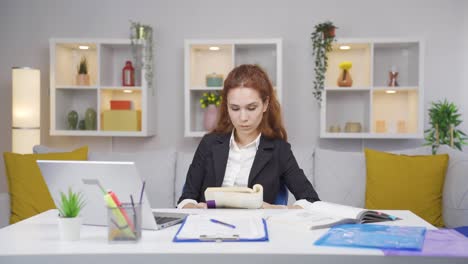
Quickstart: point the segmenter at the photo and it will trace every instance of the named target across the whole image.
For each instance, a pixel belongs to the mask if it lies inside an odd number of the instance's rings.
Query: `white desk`
[[[326,232],[326,229],[310,231],[297,228],[278,223],[268,223],[270,242],[214,243],[173,243],[172,239],[179,225],[158,231],[144,231],[140,242],[136,244],[107,244],[107,227],[83,226],[81,232],[81,240],[72,242],[61,241],[58,234],[56,210],[51,210],[16,224],[0,229],[0,263],[63,263],[110,263],[114,264],[125,263],[198,263],[345,263],[467,263],[467,259],[412,257],[384,257],[380,250],[313,246],[313,242]],[[411,226],[424,226],[431,230],[435,228],[409,211],[387,211],[394,215],[400,217],[404,220],[387,224],[395,224]],[[283,210],[248,210],[251,213],[261,214],[266,217],[280,212]],[[209,210],[210,213],[231,213],[233,210]],[[184,210],[193,213],[202,213],[208,210]],[[245,214],[246,210],[234,210]],[[167,209],[163,211],[173,211],[176,209]]]

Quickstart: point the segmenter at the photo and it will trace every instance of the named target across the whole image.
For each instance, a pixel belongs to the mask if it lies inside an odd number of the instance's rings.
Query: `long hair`
[[[267,109],[263,114],[262,120],[258,128],[261,133],[266,137],[275,139],[276,138],[287,141],[287,134],[283,124],[281,113],[281,108],[270,80],[267,74],[258,65],[244,64],[233,69],[228,75],[224,83],[224,86],[221,94],[222,98],[219,116],[216,128],[212,131],[215,133],[228,133],[233,130],[233,126],[229,116],[227,105],[227,96],[230,90],[240,87],[252,88],[258,92],[263,103],[268,103]]]

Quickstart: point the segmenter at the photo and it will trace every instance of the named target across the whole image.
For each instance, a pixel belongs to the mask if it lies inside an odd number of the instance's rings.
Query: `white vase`
[[[204,115],[204,126],[205,130],[209,131],[213,130],[216,126],[216,124],[218,113],[218,108],[213,104],[209,104],[205,110]]]
[[[59,229],[60,237],[62,240],[71,241],[79,240],[80,238],[80,231],[82,223],[82,217],[68,218],[59,217],[58,220],[58,225]]]

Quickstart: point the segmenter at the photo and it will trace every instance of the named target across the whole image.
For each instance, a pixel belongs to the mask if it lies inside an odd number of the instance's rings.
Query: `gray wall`
[[[339,27],[337,33],[339,37],[378,37],[382,38],[421,37],[426,41],[425,72],[425,107],[430,101],[446,98],[455,102],[463,109],[468,109],[467,94],[468,82],[462,75],[468,71],[468,52],[463,47],[468,47],[468,19],[463,15],[468,13],[467,1],[447,0],[401,0],[387,1],[365,0],[346,1],[330,0],[315,1],[309,0],[286,1],[278,0],[206,0],[202,1],[178,0],[117,1],[113,0],[41,0],[0,0],[0,148],[2,152],[11,150],[11,66],[31,66],[41,69],[42,87],[42,143],[51,146],[68,148],[89,144],[91,151],[135,151],[173,146],[183,149],[194,149],[199,140],[183,138],[183,39],[188,38],[261,38],[278,37],[283,38],[284,75],[284,90],[283,111],[292,146],[311,147],[318,145],[327,148],[343,150],[359,150],[364,146],[386,149],[420,146],[420,140],[322,140],[318,139],[319,127],[319,109],[312,95],[313,63],[310,34],[315,24],[330,19]],[[52,137],[48,136],[49,124],[49,58],[48,41],[50,37],[89,38],[127,38],[129,31],[129,19],[152,25],[155,30],[157,128],[157,136],[150,138],[66,137]],[[0,166],[0,192],[7,190],[2,160]]]

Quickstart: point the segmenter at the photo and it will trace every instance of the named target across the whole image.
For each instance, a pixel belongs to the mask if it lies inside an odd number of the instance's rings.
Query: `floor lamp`
[[[40,144],[40,70],[27,67],[14,67],[12,70],[12,151],[15,153],[22,153],[20,154],[32,153],[32,147],[35,145]]]

